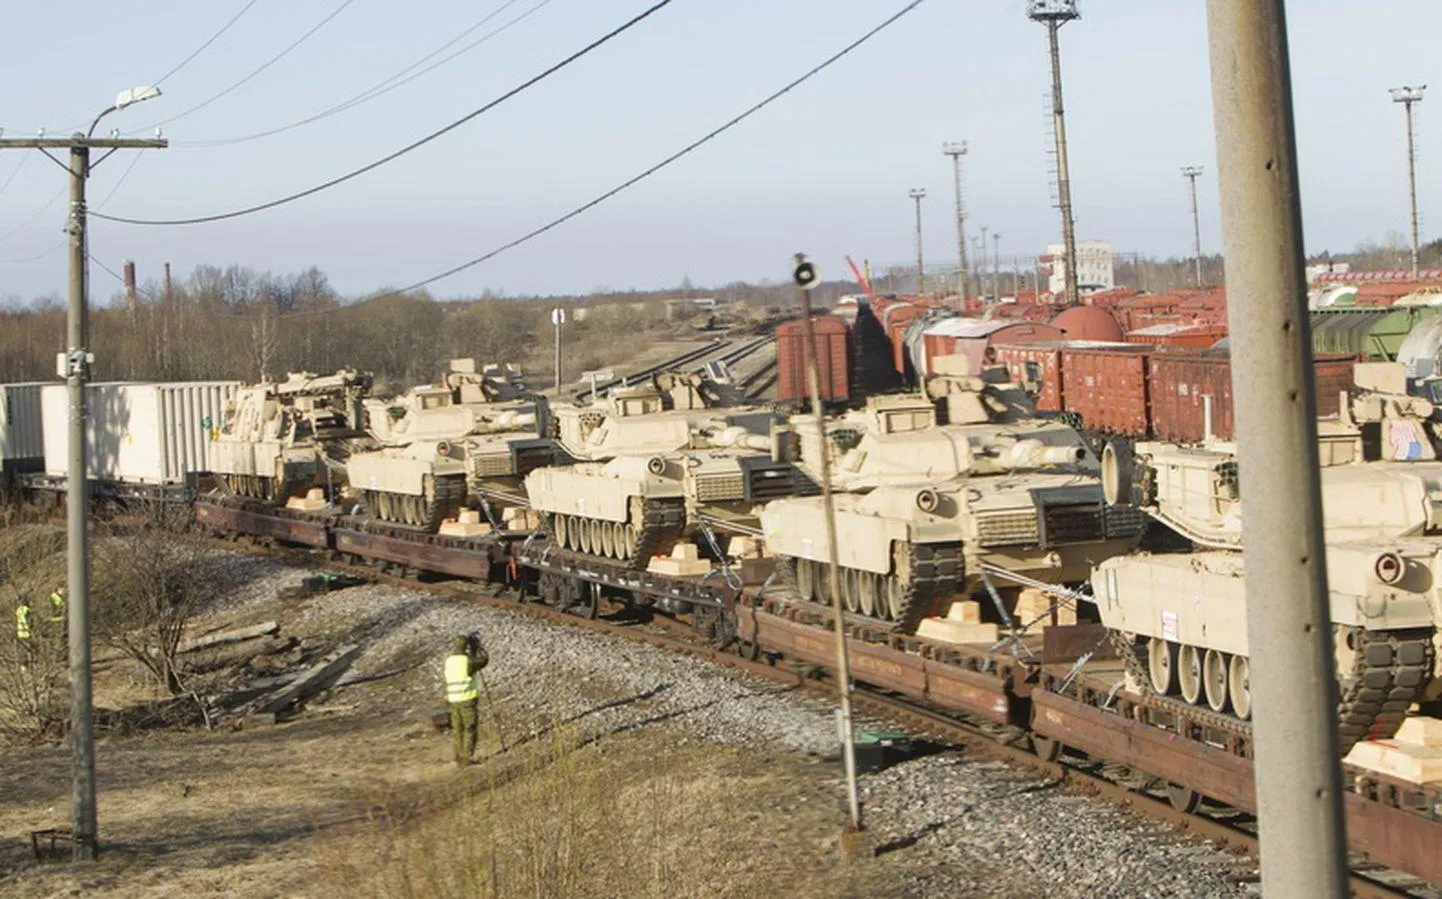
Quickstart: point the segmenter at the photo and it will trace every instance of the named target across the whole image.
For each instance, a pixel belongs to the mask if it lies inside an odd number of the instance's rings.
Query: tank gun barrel
[[[750,449],[768,452],[772,449],[772,441],[770,436],[753,433],[740,426],[730,426],[716,430],[701,430],[700,434],[713,448],[727,448]]]
[[[1086,459],[1086,449],[1082,446],[1049,446],[1036,439],[1024,439],[1005,447],[1000,447],[991,461],[1000,468],[1008,470],[1018,470],[1039,469],[1053,466],[1078,464]]]

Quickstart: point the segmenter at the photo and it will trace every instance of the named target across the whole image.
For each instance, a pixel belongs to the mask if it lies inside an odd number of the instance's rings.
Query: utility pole
[[[1218,159],[1226,282],[1231,319],[1247,326],[1233,329],[1230,343],[1239,460],[1245,479],[1244,564],[1249,661],[1262,883],[1265,894],[1338,898],[1349,894],[1336,710],[1338,700],[1323,537],[1315,397],[1284,0],[1207,0],[1211,78]]]
[[[999,257],[999,242],[1002,236],[998,233],[992,233],[993,245],[992,265],[993,279],[993,295],[1000,300],[1002,285],[1002,281]]]
[[[1422,101],[1426,85],[1396,87],[1389,91],[1394,102],[1403,104],[1405,110],[1410,208],[1411,242],[1411,266],[1413,278],[1417,278],[1419,273],[1419,233],[1416,186],[1413,115],[1413,105]]]
[[[551,321],[555,330],[554,353],[555,389],[558,399],[561,394],[563,379],[562,350],[562,327],[567,319],[564,307],[554,307],[551,312]]]
[[[1052,112],[1057,156],[1058,202],[1061,214],[1065,272],[1065,305],[1073,306],[1078,303],[1076,246],[1066,141],[1058,32],[1061,26],[1080,17],[1075,0],[1030,0],[1028,17],[1045,25],[1048,31],[1052,84]]]
[[[827,453],[823,451],[817,463],[825,518],[828,559],[828,584],[835,622],[835,646],[837,657],[837,672],[841,717],[841,734],[851,832],[858,833],[863,829],[857,785],[851,702],[850,696],[851,684],[841,591],[837,532]],[[815,425],[823,445],[825,441],[825,420],[809,292],[819,281],[819,274],[811,263],[807,262],[804,254],[797,253],[793,278],[798,287],[807,382]]]
[[[975,264],[973,269],[977,295],[980,299],[985,293],[985,288],[983,272],[985,264],[984,240],[974,235],[971,239],[973,248],[973,260]]]
[[[1195,286],[1200,288],[1202,284],[1202,264],[1197,191],[1197,179],[1203,172],[1203,166],[1185,166],[1181,168],[1182,175],[1189,180],[1190,205],[1194,228]]]
[[[925,188],[914,188],[908,191],[908,195],[915,201],[915,233],[918,277],[917,286],[918,295],[926,295],[923,253],[921,202],[926,195]]]
[[[69,405],[67,502],[67,613],[70,696],[70,740],[72,755],[72,854],[75,861],[94,861],[98,854],[91,657],[91,612],[89,590],[87,443],[87,384],[93,357],[88,348],[88,261],[86,183],[92,168],[90,149],[110,150],[92,165],[97,166],[119,148],[165,148],[169,143],[162,139],[92,138],[94,130],[104,115],[159,95],[157,88],[139,87],[120,93],[115,102],[95,117],[87,133],[64,138],[0,138],[0,149],[39,149],[70,173],[70,207],[66,231],[69,236],[69,299],[67,315],[67,350],[57,361],[58,374],[66,379]],[[69,150],[68,167],[47,151],[51,150]]]
[[[958,265],[957,285],[958,295],[958,309],[963,307],[966,294],[967,280],[967,265],[964,204],[962,182],[962,161],[968,151],[967,142],[944,142],[942,146],[943,153],[952,158],[954,171],[955,206],[957,229]]]
[[[979,293],[987,296],[987,283],[986,279],[988,270],[987,249],[988,226],[981,226],[980,257],[978,272]],[[990,294],[994,300],[996,295]]]

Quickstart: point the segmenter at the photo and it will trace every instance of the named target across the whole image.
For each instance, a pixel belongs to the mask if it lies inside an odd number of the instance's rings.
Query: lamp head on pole
[[[120,110],[134,104],[160,96],[161,92],[157,86],[141,85],[121,92],[117,95],[113,109]]]
[[[1407,86],[1388,88],[1387,93],[1392,94],[1392,103],[1422,103],[1422,92],[1427,89],[1427,85],[1420,84],[1415,87]]]
[[[913,199],[918,201],[926,196],[926,190],[923,188],[913,188],[908,191],[908,196]]]
[[[1080,14],[1077,8],[1077,0],[1029,0],[1027,13],[1028,17],[1035,21],[1060,24],[1079,18]]]

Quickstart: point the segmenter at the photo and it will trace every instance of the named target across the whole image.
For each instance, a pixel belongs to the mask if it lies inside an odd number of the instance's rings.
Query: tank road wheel
[[[1177,683],[1177,645],[1161,638],[1151,637],[1148,643],[1148,667],[1152,687],[1157,695],[1168,695],[1176,691]]]
[[[843,567],[840,571],[840,586],[845,610],[849,613],[855,614],[859,611],[857,570]]]
[[[1202,668],[1202,651],[1191,645],[1183,645],[1178,648],[1177,656],[1178,668],[1177,673],[1178,683],[1182,697],[1189,704],[1197,705],[1201,703],[1203,685]]]
[[[382,520],[389,521],[393,520],[391,497],[389,493],[381,491],[377,491],[376,496],[375,515]]]
[[[870,572],[858,572],[858,602],[862,614],[868,617],[879,618],[879,594],[881,587],[878,576]]]
[[[795,559],[796,585],[798,594],[803,601],[810,601],[813,597],[815,586],[815,566],[811,560],[802,558]]]
[[[1209,707],[1214,711],[1219,713],[1225,711],[1229,703],[1228,690],[1228,659],[1226,655],[1216,650],[1207,650],[1203,660],[1203,681],[1206,700]]]
[[[620,558],[624,545],[623,525],[615,522],[605,522],[605,532],[603,544],[607,556],[613,558]]]
[[[568,517],[560,513],[554,513],[550,518],[550,528],[555,544],[564,549],[569,546],[569,530]]]
[[[628,523],[621,526],[621,535],[623,540],[623,544],[620,553],[621,559],[628,559],[636,557],[638,542],[638,530],[632,525]]]
[[[881,586],[885,608],[884,617],[889,620],[895,621],[901,618],[905,610],[905,590],[901,582],[897,577],[883,575],[881,579]]]
[[[1246,720],[1250,718],[1251,710],[1251,702],[1249,678],[1249,663],[1246,657],[1239,655],[1233,655],[1228,666],[1228,696],[1231,702],[1233,710],[1237,717]]]

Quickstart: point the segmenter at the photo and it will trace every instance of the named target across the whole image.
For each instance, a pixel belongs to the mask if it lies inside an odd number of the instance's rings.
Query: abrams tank
[[[842,596],[847,609],[911,632],[927,616],[942,614],[958,594],[1012,589],[1013,578],[1056,583],[1085,581],[1094,562],[1133,548],[1144,519],[1131,510],[1109,510],[1104,503],[1095,460],[1074,428],[1036,417],[1018,386],[958,375],[931,378],[926,395],[870,399],[853,446],[840,450],[821,447],[813,432],[803,439],[803,464],[825,451],[838,456],[832,472]],[[820,496],[771,502],[760,515],[767,549],[792,564],[802,598],[828,603],[825,510]]]
[[[607,558],[635,568],[645,568],[653,556],[669,552],[678,540],[706,525],[726,529],[755,529],[751,506],[810,485],[789,462],[780,460],[779,416],[747,407],[715,407],[705,379],[692,375],[666,375],[651,384],[618,392],[601,405],[556,410],[559,445],[578,462],[566,467],[550,467],[534,470],[525,477],[525,492],[557,544],[571,550]]]
[[[1412,703],[1427,700],[1435,690],[1435,619],[1442,606],[1442,470],[1424,426],[1431,405],[1416,397],[1369,392],[1343,401],[1340,416],[1318,422],[1329,603],[1339,687],[1339,733],[1344,753],[1359,739],[1394,735]],[[1103,466],[1108,502],[1135,506],[1195,544],[1194,552],[1143,554],[1114,558],[1100,564],[1091,579],[1102,622],[1109,628],[1135,688],[1161,702],[1180,702],[1243,720],[1251,716],[1242,533],[1243,501],[1234,446],[1227,444],[1182,447],[1166,443],[1112,444],[1103,451]]]
[[[225,417],[208,447],[208,466],[231,493],[280,504],[315,487],[326,488],[329,498],[345,484],[346,462],[354,442],[366,436],[360,428],[363,401],[371,386],[371,375],[346,369],[327,376],[291,372],[284,381],[262,383],[240,388],[225,412]]]
[[[352,456],[349,466],[351,484],[359,491],[364,514],[382,521],[433,531],[471,501],[476,489],[493,480],[503,487],[508,476],[515,478],[538,448],[543,451],[543,462],[552,461],[548,441],[537,441],[535,403],[525,391],[514,369],[490,365],[478,373],[473,360],[454,360],[442,383],[414,388],[392,403],[373,401],[367,404],[370,432],[381,448]]]

